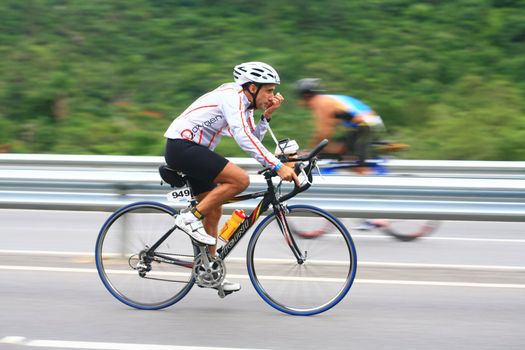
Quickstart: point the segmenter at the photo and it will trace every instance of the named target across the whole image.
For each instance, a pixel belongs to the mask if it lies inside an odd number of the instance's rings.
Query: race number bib
[[[191,194],[189,188],[185,187],[172,191],[166,194],[166,196],[168,201],[172,202],[185,201],[190,201]]]

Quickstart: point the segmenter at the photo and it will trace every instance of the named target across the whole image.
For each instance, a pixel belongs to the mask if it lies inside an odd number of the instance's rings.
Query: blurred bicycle
[[[384,176],[389,174],[388,163],[389,158],[385,156],[394,152],[402,151],[408,149],[410,145],[388,141],[374,141],[371,146],[374,151],[375,158],[366,160],[364,164],[360,164],[355,157],[336,154],[323,153],[317,164],[321,175],[346,175],[350,174]],[[353,226],[349,226],[350,229],[362,231],[377,231],[402,241],[412,241],[418,238],[430,235],[440,226],[439,221],[429,220],[414,220],[368,219],[361,219]],[[327,227],[311,227],[307,229],[298,229],[299,235],[305,238],[313,238],[328,234]]]

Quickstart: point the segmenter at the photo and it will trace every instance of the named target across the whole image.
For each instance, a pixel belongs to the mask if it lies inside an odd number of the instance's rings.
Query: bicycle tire
[[[328,233],[315,239],[304,239],[290,229],[292,235],[301,252],[306,255],[306,260],[303,264],[299,264],[286,241],[276,221],[275,213],[268,215],[255,229],[248,246],[247,255],[247,264],[249,276],[254,287],[263,300],[271,306],[278,310],[288,314],[306,316],[325,312],[340,302],[349,291],[355,278],[357,263],[355,247],[351,237],[347,230],[339,220],[320,208],[304,205],[288,206],[288,211],[285,215],[287,221],[291,223],[300,221],[303,228],[307,225],[323,225],[329,222],[332,226],[332,230]],[[299,225],[288,225],[291,227]]]
[[[435,232],[440,225],[440,221],[426,220],[388,220],[388,224],[377,228],[385,234],[393,237],[400,241],[407,242],[415,240],[419,238],[427,236]]]
[[[144,277],[139,276],[139,270],[137,270],[138,254],[146,248],[152,245],[169,230],[173,227],[175,210],[163,204],[152,202],[136,202],[119,209],[110,216],[102,226],[97,239],[95,257],[97,270],[104,285],[113,296],[123,303],[134,308],[150,310],[161,309],[172,305],[180,300],[189,292],[193,285],[192,267],[197,248],[192,242],[188,235],[179,230],[175,230],[155,251],[171,258],[178,258],[187,262],[186,266],[173,265],[157,260],[151,262],[151,271],[146,272]]]

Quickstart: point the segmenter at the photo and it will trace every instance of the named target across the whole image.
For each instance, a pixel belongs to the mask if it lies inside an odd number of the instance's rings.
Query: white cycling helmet
[[[234,67],[233,74],[235,82],[242,85],[248,82],[251,82],[263,84],[280,84],[280,80],[279,76],[277,72],[274,68],[267,64],[260,62],[252,61],[254,62],[248,62],[242,63]]]

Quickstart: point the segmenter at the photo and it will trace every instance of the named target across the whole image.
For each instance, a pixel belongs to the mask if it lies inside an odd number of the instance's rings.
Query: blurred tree
[[[99,153],[118,154],[161,154],[163,150],[163,133],[171,121],[201,94],[231,79],[231,68],[239,62],[251,60],[266,61],[279,69],[283,83],[278,89],[287,98],[272,127],[279,137],[292,137],[307,145],[312,125],[308,111],[297,106],[292,82],[309,75],[323,78],[330,92],[350,94],[367,102],[383,116],[392,137],[408,138],[412,146],[407,157],[446,159],[523,159],[523,129],[525,85],[525,2],[516,0],[491,0],[423,1],[409,0],[325,1],[303,0],[252,2],[240,0],[136,0],[132,1],[4,0],[0,5],[0,146],[13,152]],[[227,155],[246,155],[230,140],[225,140],[220,150]],[[467,127],[472,140],[484,144],[477,149],[462,135]],[[269,138],[265,144],[274,148]]]
[[[476,76],[467,76],[461,80],[444,96],[442,101],[431,108],[431,121],[426,125],[410,132],[406,139],[420,139],[424,142],[419,142],[420,148],[413,152],[416,157],[423,155],[427,158],[442,158],[445,153],[447,159],[511,160],[522,159],[525,155],[525,125],[523,115],[525,106],[518,90],[507,82],[503,80],[493,79],[489,80]]]

